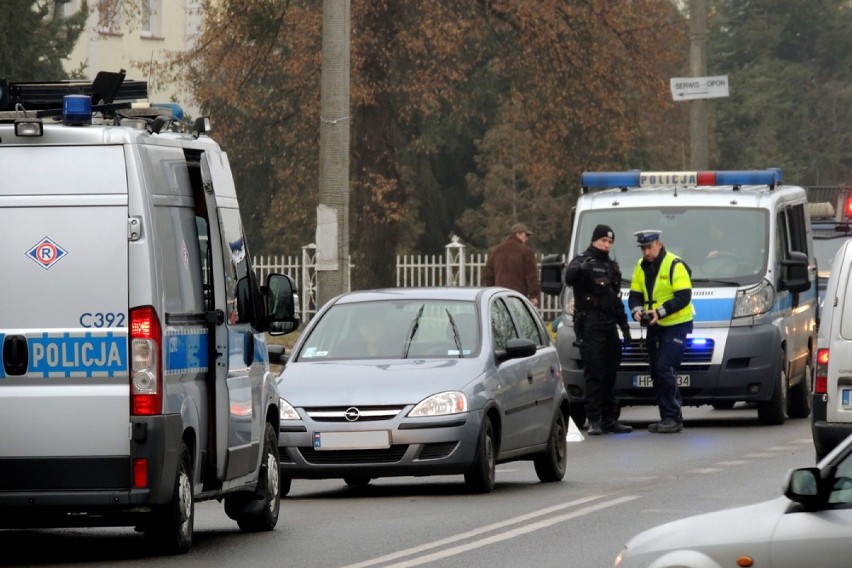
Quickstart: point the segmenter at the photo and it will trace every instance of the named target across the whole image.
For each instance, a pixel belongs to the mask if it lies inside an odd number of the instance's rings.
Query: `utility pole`
[[[320,307],[330,299],[349,289],[349,203],[350,89],[350,0],[323,0],[323,21],[321,67],[320,151],[319,168],[319,205],[317,210],[316,251],[317,288],[316,305]]]
[[[689,56],[690,76],[695,77],[705,77],[707,70],[707,58],[706,54],[708,34],[706,24],[706,0],[689,0],[689,37],[690,45]],[[705,170],[709,168],[709,142],[708,101],[704,99],[691,100],[690,118],[691,132],[690,136],[691,140],[690,166],[692,170]]]

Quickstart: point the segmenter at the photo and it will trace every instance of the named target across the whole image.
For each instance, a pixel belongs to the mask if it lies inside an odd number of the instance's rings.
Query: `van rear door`
[[[113,464],[97,477],[111,476],[127,485],[130,479],[119,470],[126,470],[129,452],[128,317],[128,188],[123,146],[0,146],[0,227],[4,228],[0,260],[5,277],[0,296],[0,342],[3,346],[0,373],[0,458],[15,458],[19,466],[36,468],[34,458],[57,458],[52,463],[39,460],[41,469],[54,468],[57,489],[69,486],[71,474],[88,471],[71,457],[84,456],[99,466]],[[87,479],[76,479],[74,485],[92,482]]]

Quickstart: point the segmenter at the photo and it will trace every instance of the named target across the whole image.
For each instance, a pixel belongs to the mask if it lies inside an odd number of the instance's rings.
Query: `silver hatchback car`
[[[363,485],[378,477],[463,474],[470,491],[489,492],[494,486],[496,464],[516,460],[533,460],[540,481],[559,482],[565,475],[568,404],[557,354],[537,310],[520,294],[504,288],[411,288],[351,292],[331,301],[314,317],[295,346],[277,382],[281,398],[279,439],[282,483],[285,495],[293,478],[341,478],[349,485]]]

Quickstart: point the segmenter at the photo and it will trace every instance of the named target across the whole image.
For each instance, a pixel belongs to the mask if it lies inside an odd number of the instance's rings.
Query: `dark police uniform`
[[[574,289],[574,327],[577,334],[577,340],[584,366],[585,386],[584,406],[589,425],[589,434],[629,432],[633,429],[618,422],[619,410],[618,403],[613,394],[617,371],[620,365],[622,344],[616,328],[621,328],[627,342],[630,336],[625,309],[620,297],[621,273],[617,263],[609,258],[609,254],[590,245],[587,249],[569,262],[565,272],[565,283]]]

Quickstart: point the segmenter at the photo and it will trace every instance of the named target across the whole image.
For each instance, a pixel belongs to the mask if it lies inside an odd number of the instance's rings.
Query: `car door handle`
[[[527,378],[529,383],[532,384],[534,380],[533,375],[529,373]]]

